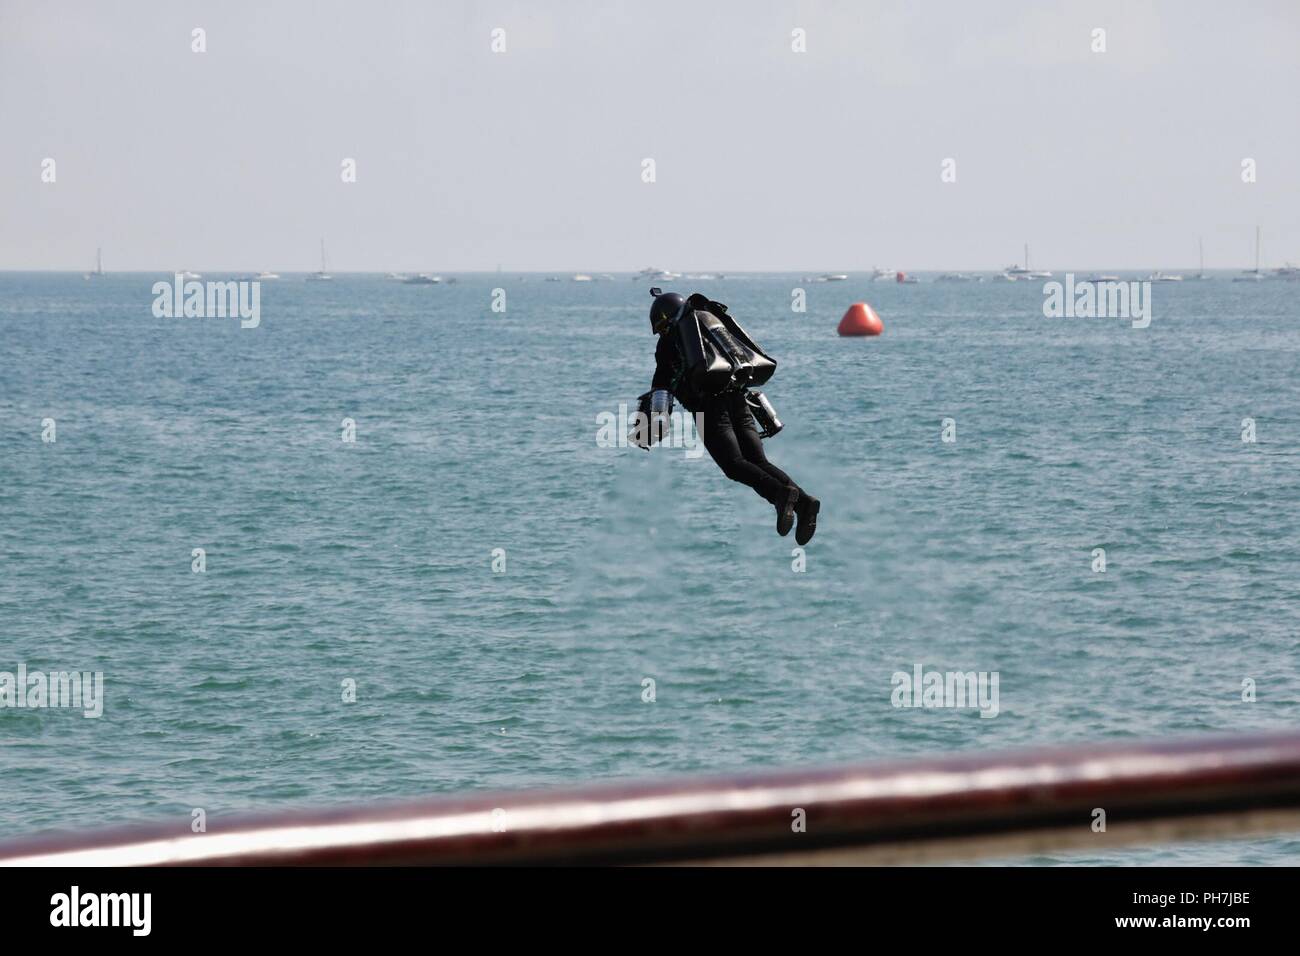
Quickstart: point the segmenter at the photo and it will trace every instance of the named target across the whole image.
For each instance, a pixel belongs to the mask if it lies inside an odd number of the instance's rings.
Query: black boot
[[[798,519],[798,525],[796,531],[796,541],[798,545],[805,545],[814,535],[816,531],[817,516],[820,508],[820,500],[805,493],[800,496],[796,508]]]
[[[777,517],[777,530],[779,535],[784,536],[788,535],[795,521],[796,512],[801,496],[798,486],[790,485],[783,491],[783,498],[776,503]]]

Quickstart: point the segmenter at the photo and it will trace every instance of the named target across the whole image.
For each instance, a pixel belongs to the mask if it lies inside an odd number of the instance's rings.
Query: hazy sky
[[[1019,258],[1027,240],[1034,265],[1054,269],[1194,267],[1199,236],[1211,269],[1251,265],[1256,222],[1263,228],[1266,266],[1300,258],[1300,1],[1225,2],[675,2],[503,2],[249,0],[245,2],[0,0],[0,269],[86,269],[102,244],[106,269],[302,270],[315,268],[320,236],[325,236],[332,270],[627,270],[649,265],[680,270],[994,269]],[[207,53],[191,52],[193,28],[206,29]],[[1244,157],[1257,161],[1257,183],[1240,180]],[[941,183],[941,162],[956,159],[957,182]],[[505,29],[506,53],[491,52],[491,30]],[[642,183],[642,159],[655,159],[657,182]],[[56,160],[57,183],[40,182],[46,157]],[[357,183],[342,183],[340,163],[357,162]],[[791,51],[794,29],[806,30],[806,53]],[[1090,51],[1097,27],[1106,30],[1106,53]]]

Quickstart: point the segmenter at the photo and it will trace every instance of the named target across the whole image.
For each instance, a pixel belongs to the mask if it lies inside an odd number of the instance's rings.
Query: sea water
[[[372,276],[263,281],[256,328],[233,317],[155,316],[152,285],[171,276],[0,273],[0,671],[103,673],[102,715],[49,706],[0,709],[0,838],[119,824],[231,814],[472,790],[530,787],[1087,742],[1292,728],[1300,721],[1300,284],[1208,281],[1153,286],[1151,322],[1043,316],[1043,283],[809,283],[794,274],[673,282],[724,302],[780,366],[765,388],[787,428],[765,444],[770,457],[824,502],[817,537],[801,552],[774,532],[774,509],[702,456],[599,442],[600,420],[648,389],[654,361],[646,282],[545,282],[543,275],[477,274],[437,286],[409,286]],[[1296,863],[1300,841],[1288,837],[1038,857],[1027,862]],[[892,677],[916,669],[997,674],[998,709],[894,706]],[[878,339],[838,339],[838,317],[855,300],[870,301],[886,325]]]

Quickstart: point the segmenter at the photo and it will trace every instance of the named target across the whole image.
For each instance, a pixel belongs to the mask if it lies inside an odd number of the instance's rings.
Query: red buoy
[[[883,324],[880,318],[870,306],[862,302],[851,304],[840,321],[837,331],[840,336],[871,336],[880,335],[883,331]]]

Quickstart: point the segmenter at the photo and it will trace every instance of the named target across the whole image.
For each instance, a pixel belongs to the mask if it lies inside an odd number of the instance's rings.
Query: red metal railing
[[[318,810],[238,820],[211,820],[211,833],[190,834],[188,822],[99,834],[46,837],[0,846],[0,865],[297,865],[486,864],[912,861],[967,846],[981,852],[1103,845],[1119,834],[1149,839],[1300,828],[1300,733],[1043,749],[1003,754],[964,754],[950,757],[652,783],[603,785],[564,790],[474,795],[368,807]]]

